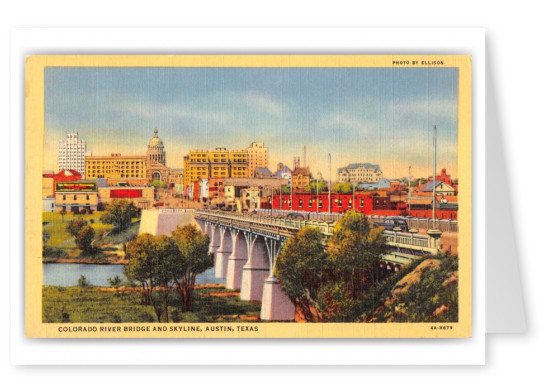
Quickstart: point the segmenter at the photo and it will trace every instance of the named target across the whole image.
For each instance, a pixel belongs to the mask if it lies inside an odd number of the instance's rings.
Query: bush
[[[81,288],[85,288],[90,286],[90,284],[89,282],[84,275],[81,275],[78,281],[78,286]]]
[[[75,241],[79,249],[83,250],[84,253],[88,254],[92,254],[93,252],[92,242],[94,238],[95,232],[94,234],[94,229],[90,226],[86,226],[80,230],[77,235]]]
[[[108,282],[111,287],[116,288],[120,287],[122,282],[121,278],[118,276],[113,277],[115,278],[108,278]]]
[[[79,231],[87,225],[87,221],[81,218],[76,218],[67,223],[66,229],[73,237],[77,237]]]
[[[63,250],[59,248],[46,246],[45,248],[44,246],[43,257],[46,258],[64,258],[68,257],[68,254]]]

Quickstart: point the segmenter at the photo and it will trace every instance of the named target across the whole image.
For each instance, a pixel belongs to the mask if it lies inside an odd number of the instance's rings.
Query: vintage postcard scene
[[[471,336],[471,61],[469,56],[30,56],[26,63],[26,325],[28,337],[77,338],[374,338],[404,337],[453,338]]]

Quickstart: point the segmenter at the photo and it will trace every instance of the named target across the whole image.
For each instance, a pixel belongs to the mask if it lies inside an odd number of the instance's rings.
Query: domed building
[[[163,142],[159,137],[157,128],[155,128],[153,137],[149,141],[146,154],[146,177],[150,180],[157,180],[168,184],[171,169],[166,166],[166,155]]]
[[[164,145],[162,141],[158,136],[158,131],[156,127],[154,130],[154,135],[149,142],[146,156],[148,161],[157,162],[163,164],[161,165],[166,165],[166,157],[164,149]]]

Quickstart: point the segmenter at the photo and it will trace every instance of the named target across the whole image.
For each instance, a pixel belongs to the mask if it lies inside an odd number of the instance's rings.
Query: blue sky
[[[69,132],[76,132],[87,141],[87,150],[98,156],[115,152],[142,156],[156,126],[165,145],[168,165],[175,168],[183,166],[183,156],[193,149],[210,149],[221,146],[233,149],[246,148],[252,141],[263,141],[268,148],[271,170],[280,160],[291,167],[293,156],[302,156],[302,145],[307,147],[307,163],[313,173],[321,172],[325,178],[328,174],[328,153],[332,154],[332,176],[338,167],[357,162],[380,164],[385,177],[407,177],[407,167],[411,164],[414,177],[432,174],[432,125],[438,125],[438,169],[445,166],[454,177],[457,172],[457,68],[86,68],[52,67],[45,70],[45,169],[55,169],[57,144]]]

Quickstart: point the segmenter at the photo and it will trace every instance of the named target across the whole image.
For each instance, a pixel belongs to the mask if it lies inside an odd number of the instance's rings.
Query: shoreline
[[[51,259],[43,259],[42,263],[45,264],[86,264],[109,265],[127,265],[128,261],[124,259],[120,259],[115,261],[110,260],[106,261],[99,261],[94,259],[88,258],[79,259],[69,258],[63,258],[55,259],[49,258]]]

